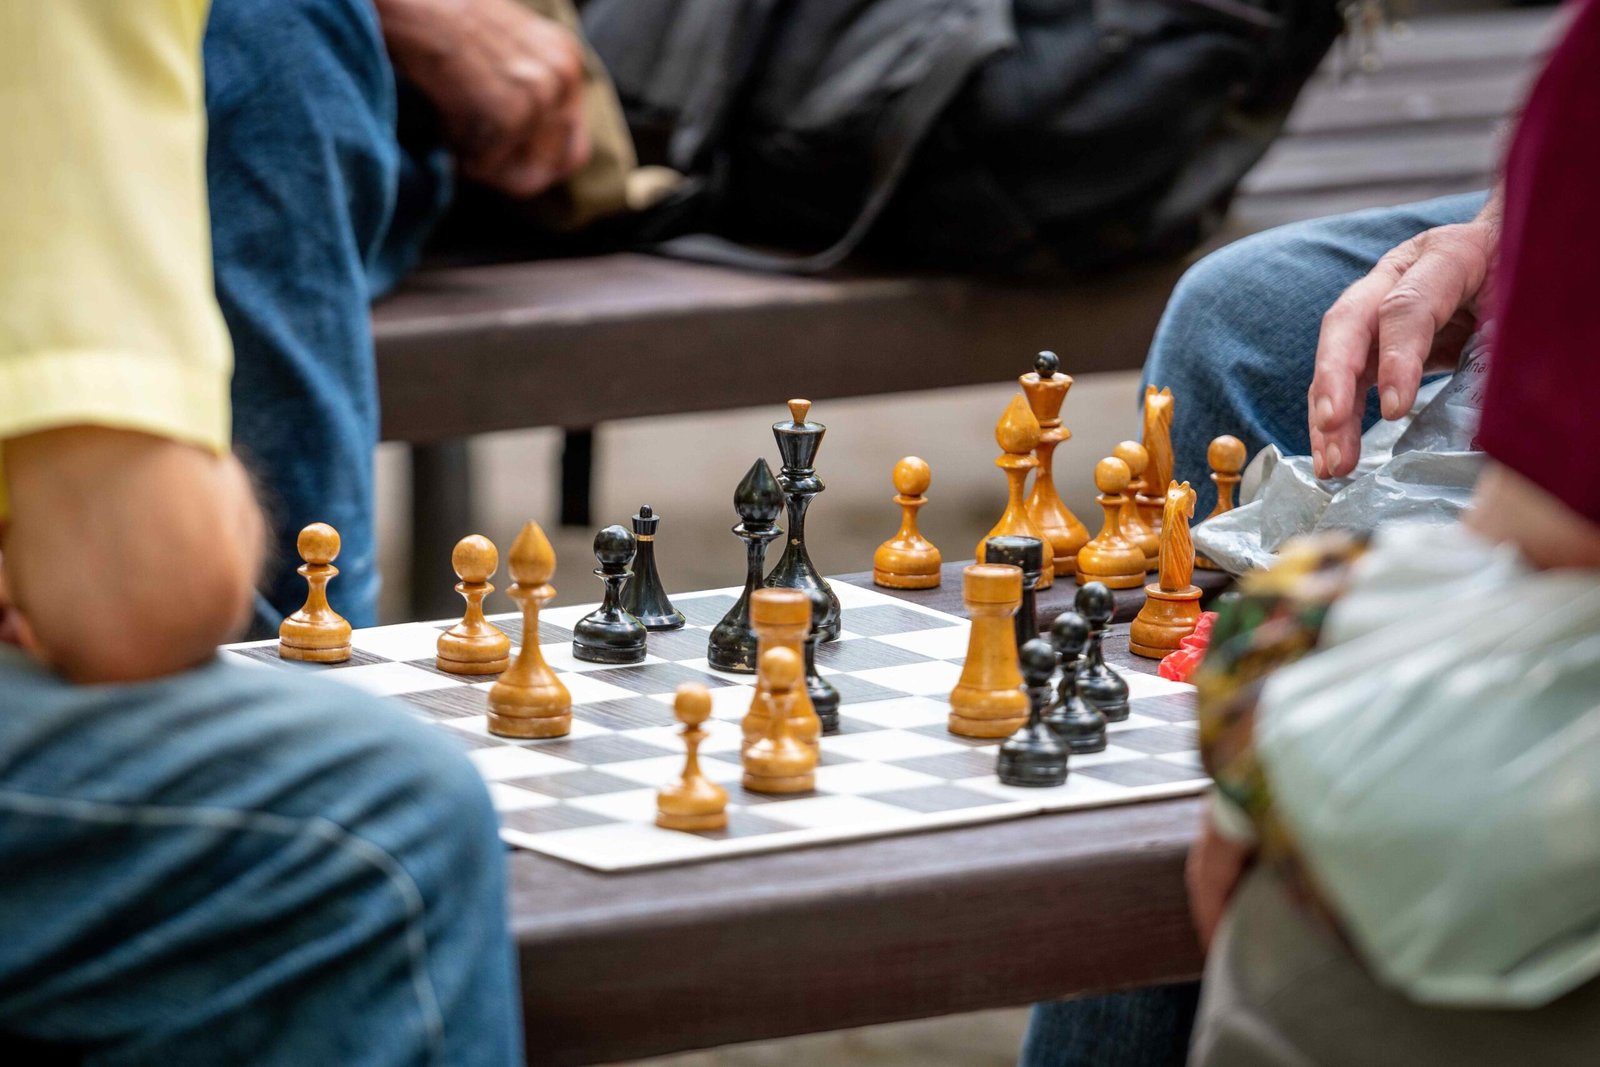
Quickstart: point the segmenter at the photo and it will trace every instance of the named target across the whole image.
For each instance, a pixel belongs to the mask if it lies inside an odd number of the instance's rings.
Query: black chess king
[[[786,496],[788,527],[785,550],[764,584],[769,587],[793,588],[803,591],[819,590],[825,595],[827,610],[817,624],[818,641],[836,640],[841,630],[841,608],[837,596],[812,564],[806,548],[804,522],[811,500],[825,488],[813,465],[826,429],[825,425],[807,420],[812,402],[802,399],[788,401],[791,421],[774,423],[773,430],[783,463],[777,479]]]

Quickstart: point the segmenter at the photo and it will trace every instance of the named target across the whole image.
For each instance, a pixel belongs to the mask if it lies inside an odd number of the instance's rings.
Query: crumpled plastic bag
[[[1256,720],[1257,749],[1278,815],[1320,892],[1369,966],[1385,984],[1424,1004],[1524,1008],[1544,1004],[1600,974],[1600,570],[1531,570],[1509,545],[1489,545],[1458,524],[1449,527],[1399,525],[1382,530],[1353,571],[1350,589],[1329,611],[1317,652],[1277,671],[1263,687]]]
[[[1317,479],[1309,456],[1285,457],[1274,445],[1262,450],[1246,468],[1240,485],[1242,505],[1198,525],[1192,533],[1196,551],[1233,575],[1269,566],[1279,548],[1293,537],[1328,529],[1368,531],[1395,520],[1440,527],[1454,523],[1468,503],[1486,457],[1472,448],[1488,367],[1487,346],[1480,345],[1469,352],[1458,371],[1449,378],[1423,385],[1412,413],[1402,420],[1379,422],[1362,436],[1362,459],[1353,473],[1340,479]]]

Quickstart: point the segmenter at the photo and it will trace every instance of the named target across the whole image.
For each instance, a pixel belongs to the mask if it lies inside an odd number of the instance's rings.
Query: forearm
[[[167,674],[198,665],[238,632],[247,615],[263,549],[263,526],[246,474],[235,459],[143,434],[94,428],[71,428],[10,439],[5,444],[6,477],[14,518],[6,532],[0,561],[9,593],[31,632],[35,655],[76,682],[132,681]]]

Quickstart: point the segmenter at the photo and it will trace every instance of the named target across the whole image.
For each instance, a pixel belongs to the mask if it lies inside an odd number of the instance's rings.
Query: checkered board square
[[[550,608],[541,615],[540,647],[573,696],[573,726],[569,737],[515,742],[486,732],[486,692],[493,683],[438,672],[433,660],[438,634],[449,622],[384,626],[356,631],[349,663],[323,666],[283,662],[272,641],[230,646],[223,655],[259,665],[323,672],[332,680],[400,699],[411,713],[436,724],[470,748],[469,755],[489,785],[508,843],[600,870],[625,870],[1196,793],[1207,784],[1196,753],[1192,686],[1127,672],[1134,710],[1125,722],[1110,724],[1105,752],[1071,758],[1066,785],[1042,790],[1002,786],[995,777],[998,743],[949,735],[947,695],[958,679],[968,640],[968,621],[866,589],[834,583],[844,610],[842,635],[817,650],[818,669],[841,691],[841,730],[824,738],[813,793],[781,797],[761,795],[740,787],[739,722],[749,707],[754,677],[714,671],[706,661],[708,633],[737,597],[736,588],[673,597],[689,621],[683,630],[649,635],[647,660],[638,665],[610,666],[578,662],[571,654],[571,628],[593,605]],[[702,769],[729,791],[729,826],[723,831],[689,833],[655,827],[655,790],[681,773],[683,747],[671,706],[675,687],[686,681],[702,682],[713,692],[713,712],[702,754]],[[519,616],[494,616],[516,643],[522,638]]]

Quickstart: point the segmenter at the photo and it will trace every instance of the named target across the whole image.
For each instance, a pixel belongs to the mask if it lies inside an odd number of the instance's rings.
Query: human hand
[[[0,644],[14,645],[30,651],[35,647],[31,632],[25,620],[9,595],[5,576],[3,555],[0,555]]]
[[[1218,926],[1236,888],[1253,859],[1253,849],[1220,835],[1207,815],[1203,822],[1202,829],[1187,858],[1185,873],[1191,916],[1203,948],[1208,952]]]
[[[1498,193],[1474,221],[1427,230],[1385,254],[1369,274],[1344,292],[1323,317],[1308,401],[1308,419],[1315,472],[1320,477],[1337,477],[1351,472],[1359,461],[1361,424],[1368,388],[1378,385],[1383,418],[1398,419],[1411,409],[1424,373],[1453,368],[1477,323],[1477,304],[1485,289],[1498,240],[1499,200]]]
[[[531,197],[566,178],[587,161],[591,147],[584,109],[584,48],[568,30],[511,0],[375,0],[394,65],[428,97],[441,115],[445,137],[463,175],[513,197]]]

